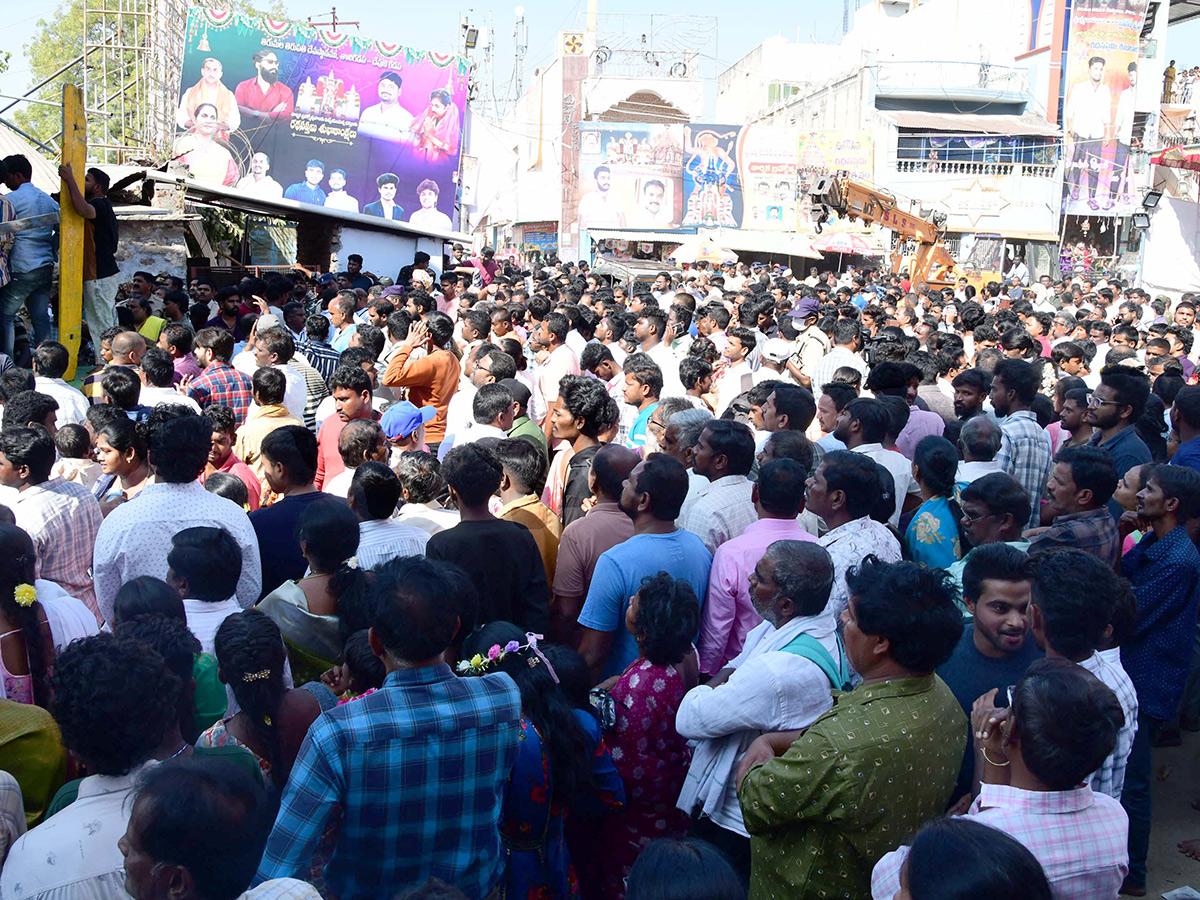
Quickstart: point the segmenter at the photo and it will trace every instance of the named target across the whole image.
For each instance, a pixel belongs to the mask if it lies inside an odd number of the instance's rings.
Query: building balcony
[[[965,99],[998,103],[1023,103],[1029,95],[1029,79],[1026,69],[973,62],[903,61],[878,62],[875,68],[875,92],[877,97],[913,100],[932,100],[941,101]]]
[[[1012,175],[1037,178],[1053,178],[1057,169],[1057,164],[1002,163],[992,162],[960,162],[922,159],[920,160],[896,160],[896,172],[904,174],[919,173],[964,176],[1007,176]]]

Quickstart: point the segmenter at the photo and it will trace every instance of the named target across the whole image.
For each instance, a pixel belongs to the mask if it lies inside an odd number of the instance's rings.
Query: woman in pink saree
[[[430,163],[441,163],[452,159],[458,154],[460,138],[460,118],[458,108],[452,104],[449,92],[443,89],[438,89],[431,92],[429,104],[415,119],[411,129],[415,137],[415,149]]]

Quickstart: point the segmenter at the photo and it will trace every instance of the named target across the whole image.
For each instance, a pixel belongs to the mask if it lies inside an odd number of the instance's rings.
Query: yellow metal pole
[[[67,348],[70,361],[65,379],[69,381],[76,377],[76,368],[81,339],[84,238],[85,220],[75,210],[65,185],[60,189],[59,313],[59,339]],[[82,193],[87,151],[87,128],[82,89],[73,84],[63,84],[63,119],[62,164],[71,166]],[[99,343],[98,335],[93,335],[94,344],[98,349]]]

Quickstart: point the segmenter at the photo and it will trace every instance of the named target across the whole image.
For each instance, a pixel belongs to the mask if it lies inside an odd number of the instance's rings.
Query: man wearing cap
[[[830,339],[817,325],[819,310],[819,299],[809,296],[800,299],[788,314],[800,332],[795,344],[795,349],[786,363],[786,369],[791,381],[816,393],[811,379],[817,363],[830,351]]]
[[[779,337],[772,337],[767,339],[763,345],[760,357],[760,367],[753,375],[753,383],[757,384],[769,380],[787,380],[786,365],[793,352],[793,343]]]
[[[391,404],[384,413],[380,423],[389,445],[389,465],[395,469],[400,454],[406,451],[426,451],[425,436],[425,425],[437,415],[436,407],[430,406],[417,407],[406,400]]]

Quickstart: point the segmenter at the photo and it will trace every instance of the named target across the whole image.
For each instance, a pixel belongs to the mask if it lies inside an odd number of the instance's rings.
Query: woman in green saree
[[[369,603],[371,574],[359,568],[354,555],[358,548],[359,531],[357,518],[344,501],[331,497],[312,503],[300,518],[297,533],[301,549],[309,565],[309,574],[296,581],[286,581],[261,600],[257,607],[278,625],[283,635],[296,685],[318,680],[322,673],[340,662],[346,638],[350,633],[370,626]]]

